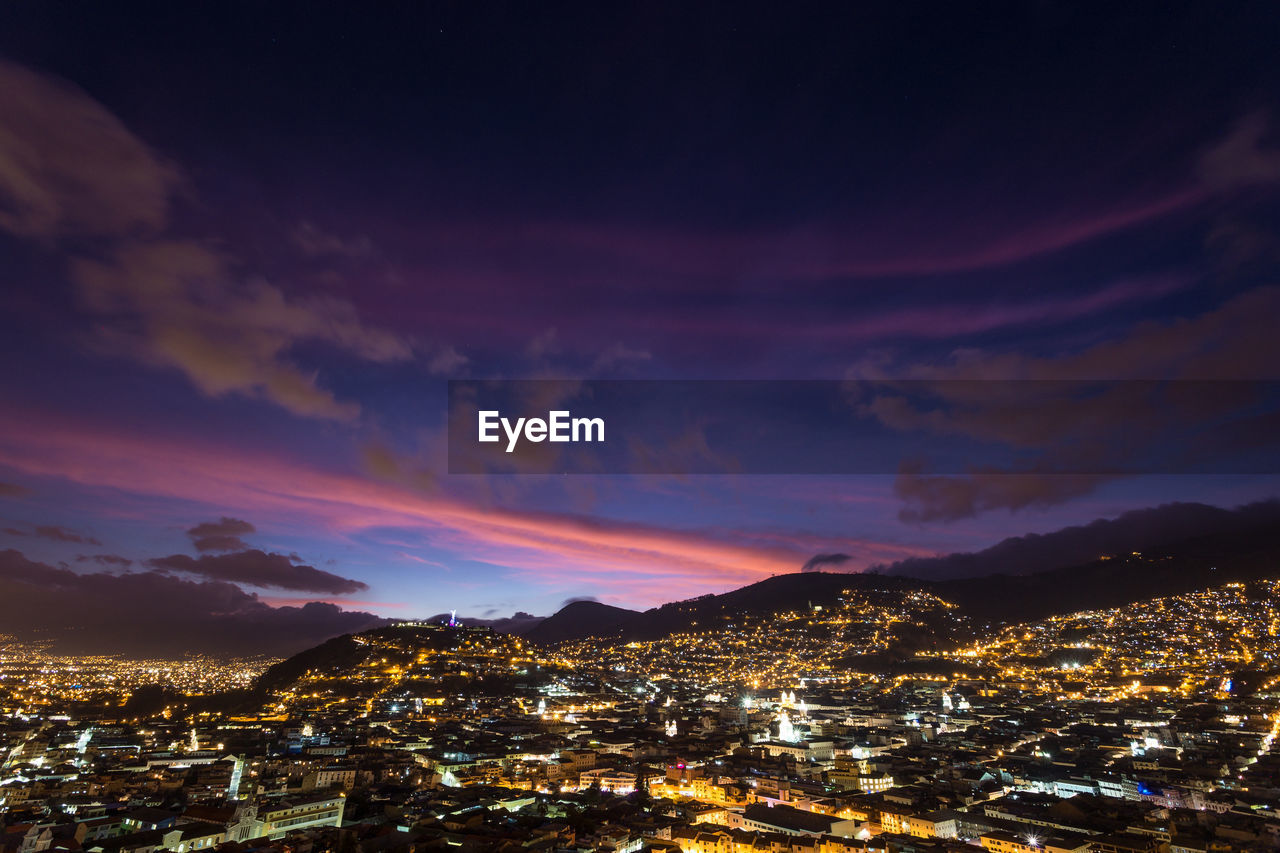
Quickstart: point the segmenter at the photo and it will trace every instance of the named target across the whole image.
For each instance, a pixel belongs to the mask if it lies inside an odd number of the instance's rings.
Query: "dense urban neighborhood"
[[[1181,853],[1275,849],[1280,843],[1280,582],[1261,581],[987,629],[968,626],[976,639],[947,648],[922,648],[890,665],[880,653],[934,616],[963,623],[950,602],[914,591],[845,590],[834,603],[775,613],[747,613],[650,641],[583,638],[544,648],[517,636],[458,622],[404,622],[336,639],[285,661],[193,659],[169,662],[56,656],[36,647],[5,643],[2,664],[4,852],[8,853],[197,851],[642,850],[692,853],[967,850],[977,846],[998,853]]]

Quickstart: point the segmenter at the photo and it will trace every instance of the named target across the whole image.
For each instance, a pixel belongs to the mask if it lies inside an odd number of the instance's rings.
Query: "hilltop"
[[[927,591],[959,606],[960,612],[978,623],[1011,623],[1063,613],[1114,607],[1137,601],[1183,593],[1223,583],[1280,577],[1280,527],[1263,521],[1251,527],[1187,538],[1150,551],[1109,554],[1084,563],[1030,574],[997,574],[941,581],[877,573],[800,572],[774,576],[739,589],[671,603],[640,612],[589,601],[574,602],[521,634],[532,642],[547,644],[589,637],[648,640],[712,624],[725,615],[782,613],[813,605],[833,605],[849,590]]]

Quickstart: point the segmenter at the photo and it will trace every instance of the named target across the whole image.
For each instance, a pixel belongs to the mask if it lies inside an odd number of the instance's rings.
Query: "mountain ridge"
[[[1084,563],[1027,574],[999,573],[970,578],[930,580],[877,572],[837,573],[810,571],[776,575],[728,592],[672,602],[642,612],[589,601],[575,601],[520,634],[539,645],[595,637],[623,640],[652,640],[704,624],[709,620],[739,613],[765,614],[783,612],[810,604],[829,605],[846,590],[917,590],[930,593],[958,605],[963,614],[982,622],[1014,622],[1085,610],[1107,609],[1145,598],[1157,598],[1233,581],[1248,581],[1280,576],[1280,527],[1266,523],[1227,532],[1195,536],[1149,551],[1107,555]]]
[[[969,617],[963,627],[947,620],[935,620],[901,642],[882,663],[889,665],[908,658],[922,646],[965,639],[955,632],[977,632],[1005,623],[1015,623],[1081,611],[1110,609],[1137,601],[1171,596],[1228,583],[1280,578],[1280,527],[1269,523],[1223,533],[1193,536],[1152,551],[1106,555],[1086,563],[1029,574],[993,574],[980,577],[937,581],[873,572],[852,573],[802,572],[775,575],[727,592],[672,602],[642,612],[586,599],[571,601],[551,616],[517,633],[480,628],[542,646],[595,637],[610,641],[657,640],[673,633],[706,630],[742,615],[758,617],[835,604],[847,593],[926,592],[956,605],[958,615]],[[357,638],[385,635],[407,640],[403,628],[383,626],[337,637],[276,664],[259,679],[258,690],[286,685],[308,670],[342,671],[360,663],[371,653]],[[423,631],[414,642],[430,645],[455,642],[454,632]]]

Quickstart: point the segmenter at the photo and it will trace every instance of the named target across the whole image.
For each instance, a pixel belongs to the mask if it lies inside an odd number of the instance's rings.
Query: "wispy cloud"
[[[686,530],[600,518],[483,505],[449,496],[322,470],[220,446],[142,440],[126,435],[83,431],[68,424],[25,417],[21,423],[0,426],[0,461],[34,476],[65,476],[85,485],[106,486],[157,497],[179,498],[219,507],[235,506],[257,517],[304,519],[334,532],[354,533],[371,528],[394,526],[418,530],[433,547],[499,566],[536,585],[593,584],[593,588],[628,589],[641,600],[653,599],[656,582],[666,594],[720,589],[799,569],[816,551],[842,552],[856,555],[855,567],[918,554],[920,549],[875,541],[804,535],[762,537],[719,530]]]
[[[91,256],[81,256],[70,265],[85,306],[105,321],[101,330],[105,348],[152,365],[180,370],[200,391],[214,397],[233,393],[265,399],[301,416],[349,421],[360,413],[357,402],[339,399],[321,385],[317,372],[295,363],[294,352],[302,344],[321,344],[377,364],[413,359],[413,344],[405,337],[364,324],[349,301],[326,296],[296,296],[240,267],[230,254],[212,247],[212,240],[172,234],[171,213],[183,182],[181,174],[86,93],[64,81],[6,62],[0,62],[0,228],[21,238],[48,241],[65,238],[99,237]],[[333,250],[335,240],[312,230],[304,236]],[[443,349],[431,357],[437,361],[449,355]]]
[[[20,237],[47,239],[66,236],[118,236],[159,230],[167,224],[171,196],[180,183],[178,172],[129,131],[117,118],[73,84],[0,59],[0,145],[0,228]]]
[[[29,536],[54,542],[63,543],[95,545],[103,544],[97,539],[59,525],[37,525],[29,531],[16,528],[5,528],[3,532],[13,536]]]
[[[1031,453],[1030,460],[1015,468],[986,468],[961,476],[932,476],[920,466],[905,466],[894,487],[904,504],[900,517],[908,522],[953,521],[991,511],[1049,507],[1087,494],[1116,476],[1105,472],[1124,470],[1128,461],[1120,436],[1140,429],[1152,447],[1179,431],[1198,429],[1245,410],[1256,401],[1246,390],[1222,385],[1217,395],[1201,394],[1191,401],[1161,392],[1161,387],[1135,383],[1137,391],[1117,380],[1274,380],[1280,377],[1280,342],[1271,319],[1280,314],[1280,288],[1264,287],[1243,293],[1195,317],[1141,323],[1118,335],[1080,350],[1050,356],[964,350],[948,363],[894,367],[884,364],[857,365],[850,374],[860,379],[884,376],[929,380],[933,395],[925,405],[896,392],[894,379],[885,382],[885,391],[859,403],[861,410],[895,429],[975,438]],[[1212,450],[1208,434],[1198,439],[1204,451]]]

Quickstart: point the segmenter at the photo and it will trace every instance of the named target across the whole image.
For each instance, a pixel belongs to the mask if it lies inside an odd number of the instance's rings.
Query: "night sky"
[[[406,4],[402,7],[313,4],[7,4],[0,9],[0,590],[7,631],[99,640],[124,623],[198,643],[233,624],[273,637],[316,639],[384,617],[547,615],[575,596],[636,608],[734,587],[837,553],[844,571],[959,551],[1176,501],[1231,507],[1280,495],[1280,477],[1268,474],[1054,477],[863,475],[448,475],[446,461],[446,379],[897,379],[1280,380],[1280,18],[1273,3],[1009,4]],[[1018,444],[1026,432],[988,429],[983,438]],[[940,453],[963,429],[936,429]]]

